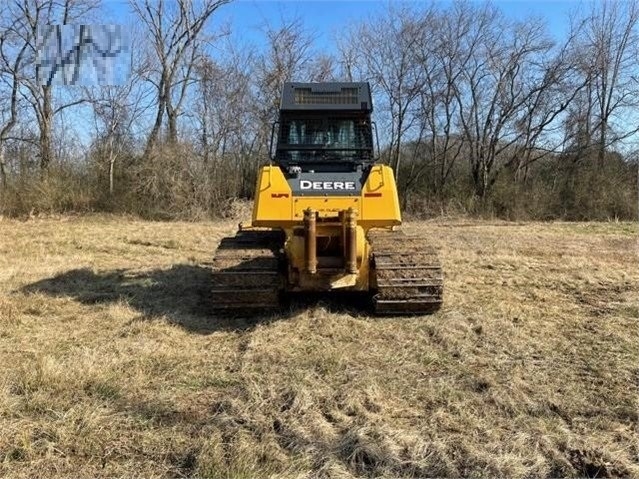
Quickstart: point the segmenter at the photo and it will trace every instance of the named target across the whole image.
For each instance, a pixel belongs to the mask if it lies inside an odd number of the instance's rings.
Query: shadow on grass
[[[149,319],[162,315],[172,322],[190,331],[205,334],[221,330],[244,330],[253,328],[258,323],[291,317],[310,307],[320,304],[332,312],[351,312],[357,314],[367,309],[367,297],[362,295],[326,294],[297,294],[283,298],[283,307],[279,312],[249,317],[223,317],[212,312],[211,279],[209,269],[196,265],[180,264],[167,269],[140,271],[121,269],[105,272],[95,272],[87,268],[70,270],[51,278],[44,279],[21,288],[22,293],[42,293],[56,297],[70,297],[84,304],[100,304],[124,301]]]
[[[211,288],[210,273],[207,268],[188,264],[180,264],[167,269],[156,269],[144,271],[137,271],[122,269],[105,272],[95,272],[87,268],[71,270],[50,278],[27,285],[21,291],[25,293],[41,293],[58,297],[71,297],[84,304],[100,304],[124,301],[150,319],[155,316],[164,316],[171,322],[188,330],[204,334],[220,330],[229,330],[248,329],[267,317],[241,318],[224,318],[213,315],[211,299],[208,293]]]

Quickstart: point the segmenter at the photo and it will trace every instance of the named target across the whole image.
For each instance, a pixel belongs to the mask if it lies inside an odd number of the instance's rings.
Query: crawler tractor
[[[327,291],[356,291],[370,294],[375,314],[394,315],[431,313],[440,307],[443,293],[442,272],[436,253],[423,237],[405,235],[398,227],[402,221],[393,169],[378,162],[375,156],[373,123],[371,94],[368,83],[286,83],[282,94],[279,121],[273,125],[270,163],[259,170],[251,226],[241,226],[236,235],[222,239],[213,261],[213,309],[225,313],[262,313],[279,308],[282,294]]]

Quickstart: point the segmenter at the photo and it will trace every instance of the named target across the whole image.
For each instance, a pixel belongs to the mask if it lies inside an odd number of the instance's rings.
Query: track
[[[212,307],[215,312],[255,314],[267,312],[278,308],[282,279],[280,273],[280,250],[283,238],[279,231],[239,231],[236,236],[223,238],[215,254],[212,265]]]
[[[373,297],[375,313],[382,315],[427,314],[436,311],[440,308],[443,296],[443,272],[436,252],[423,238],[405,235],[400,229],[396,231],[372,231],[368,233],[368,238],[373,248],[373,263],[377,285],[377,290]]]

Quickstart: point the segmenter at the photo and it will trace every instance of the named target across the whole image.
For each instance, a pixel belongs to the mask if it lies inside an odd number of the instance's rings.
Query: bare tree
[[[144,87],[143,75],[146,67],[144,56],[130,51],[127,59],[129,75],[123,82],[117,85],[103,86],[96,86],[84,89],[84,96],[92,106],[95,123],[95,134],[94,145],[99,149],[100,159],[105,161],[108,172],[108,186],[109,196],[113,197],[115,190],[115,171],[116,163],[127,150],[131,150],[134,138],[135,125],[139,123],[143,115],[149,108],[148,100],[149,92]],[[126,27],[130,33],[130,39],[135,43],[141,43],[142,30],[133,24]]]
[[[390,5],[385,15],[379,18],[369,20],[347,33],[347,38],[340,43],[358,46],[356,55],[350,49],[342,49],[342,64],[347,67],[347,71],[351,72],[354,59],[360,62],[365,78],[373,83],[373,88],[381,102],[377,101],[381,111],[387,115],[389,125],[389,162],[394,165],[396,175],[399,176],[400,161],[402,142],[416,123],[412,111],[426,83],[424,72],[418,65],[417,50],[424,33],[423,28],[434,14],[434,10],[430,8],[420,12],[418,19],[415,11],[406,7],[398,7]]]
[[[226,58],[217,62],[208,57],[203,58],[196,67],[196,77],[198,81],[198,94],[194,108],[198,118],[199,137],[204,162],[212,176],[222,179],[216,186],[216,191],[212,193],[217,201],[236,194],[243,189],[243,165],[254,157],[255,141],[259,127],[255,121],[254,97],[251,89],[250,56],[241,51],[232,50]]]
[[[32,107],[38,125],[39,133],[38,141],[40,157],[40,166],[42,170],[46,170],[54,158],[53,141],[53,129],[55,116],[67,108],[85,102],[83,98],[71,98],[63,99],[61,95],[54,98],[52,86],[48,84],[42,84],[35,73],[36,61],[39,46],[38,41],[38,29],[41,25],[52,24],[67,24],[79,21],[88,17],[91,12],[97,8],[99,4],[97,0],[67,0],[60,2],[53,0],[9,0],[8,7],[9,16],[13,19],[13,23],[5,32],[25,47],[23,60],[28,71],[22,76],[21,83],[26,89],[26,93],[22,95]]]
[[[567,105],[561,104],[537,125],[533,125],[542,105],[550,105],[544,99],[557,80],[556,72],[547,70],[543,64],[552,50],[553,44],[547,37],[542,24],[534,21],[519,22],[511,25],[492,7],[486,6],[475,15],[477,28],[481,27],[472,55],[456,88],[456,97],[459,108],[459,119],[464,139],[468,146],[471,174],[477,197],[484,199],[506,163],[504,155],[522,142],[528,142],[527,148],[532,148],[531,140],[539,135]]]
[[[431,15],[423,20],[423,34],[416,53],[418,66],[422,70],[426,81],[420,92],[419,105],[417,111],[420,127],[414,150],[416,156],[423,139],[427,143],[429,155],[433,160],[413,158],[410,163],[410,171],[404,187],[408,190],[419,181],[424,172],[433,168],[437,170],[435,187],[442,198],[445,186],[457,160],[461,156],[464,144],[456,127],[459,108],[455,95],[456,87],[474,48],[464,48],[464,44],[471,33],[475,19],[473,8],[468,4],[457,3],[447,12],[438,12],[436,16]]]
[[[588,82],[574,75],[576,64],[571,54],[571,50],[575,36],[575,30],[572,30],[554,54],[544,55],[528,81],[535,86],[525,100],[513,126],[513,130],[517,139],[506,156],[504,166],[514,169],[514,180],[527,181],[530,164],[553,155],[560,154],[564,145],[560,132],[569,117],[570,108],[575,104],[576,98],[588,87]]]
[[[264,53],[256,57],[255,66],[258,95],[261,113],[264,118],[264,124],[268,125],[276,116],[279,106],[280,97],[284,82],[298,80],[308,80],[313,58],[312,44],[314,39],[313,35],[306,31],[301,18],[294,18],[289,20],[283,20],[281,25],[277,27],[270,24],[263,25],[262,30],[266,38],[266,47]]]
[[[309,72],[308,77],[309,81],[318,82],[323,82],[336,81],[336,66],[334,57],[327,54],[317,54],[309,67]]]
[[[168,140],[175,145],[178,139],[177,120],[182,111],[187,89],[192,83],[193,68],[200,53],[203,29],[215,11],[231,0],[205,0],[201,2],[190,0],[178,0],[168,3],[163,0],[130,0],[133,10],[149,31],[157,65],[157,75],[147,77],[157,90],[157,107],[154,124],[148,139],[145,153],[147,157],[155,145],[166,113],[168,120]]]
[[[282,19],[278,26],[266,22],[261,29],[265,39],[265,49],[255,56],[252,68],[254,76],[255,107],[253,111],[253,117],[257,126],[253,143],[252,157],[243,157],[244,181],[243,194],[248,196],[253,187],[255,170],[255,164],[267,157],[272,124],[276,119],[278,114],[282,89],[285,82],[290,81],[310,81],[314,64],[313,60],[316,54],[313,48],[314,35],[306,29],[300,17],[290,19]]]
[[[338,77],[347,82],[360,81],[365,77],[361,70],[364,63],[359,56],[359,44],[352,42],[351,34],[348,31],[344,34],[337,34],[335,41],[337,52]]]
[[[101,147],[108,170],[108,186],[109,196],[113,197],[115,189],[115,169],[116,163],[131,142],[132,137],[131,133],[133,125],[137,122],[145,109],[142,101],[144,93],[139,89],[139,79],[133,76],[126,83],[116,86],[106,86],[92,89],[87,91],[87,97],[91,103],[96,121],[96,141]]]
[[[597,137],[597,155],[600,166],[603,165],[606,149],[621,140],[639,132],[639,125],[627,125],[625,121],[621,121],[621,125],[616,125],[614,120],[620,120],[622,115],[630,114],[639,107],[639,86],[633,76],[637,74],[637,64],[639,57],[639,3],[635,0],[620,2],[606,0],[593,3],[589,16],[584,20],[577,46],[581,56],[582,72],[588,83],[587,108],[585,112],[585,130],[588,134],[595,133]]]
[[[27,43],[21,41],[11,27],[14,21],[6,5],[0,12],[0,101],[8,105],[8,112],[3,109],[0,113],[0,181],[4,189],[7,184],[5,149],[5,143],[18,120],[18,115],[20,96],[20,89],[27,52]]]

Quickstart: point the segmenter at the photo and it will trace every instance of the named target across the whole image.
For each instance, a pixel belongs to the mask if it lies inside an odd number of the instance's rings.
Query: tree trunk
[[[111,137],[110,141],[109,164],[109,196],[113,198],[114,190],[114,165],[116,160],[116,156],[113,150],[113,137]]]
[[[113,197],[114,191],[114,170],[115,158],[113,155],[110,159],[109,168],[109,193],[110,197]]]
[[[606,136],[607,120],[603,118],[601,125],[600,130],[598,150],[598,160],[600,168],[604,166],[605,155],[606,143]]]
[[[166,80],[163,76],[158,87],[158,102],[156,118],[152,129],[148,139],[144,154],[144,158],[148,159],[152,150],[155,146],[162,124],[164,112],[166,108],[166,95],[165,90]]]
[[[397,133],[397,144],[396,142],[394,157],[395,155],[395,179],[397,187],[399,188],[399,179],[400,161],[401,139],[401,131],[403,124],[403,119],[401,116],[398,120]]]
[[[156,143],[162,123],[164,111],[164,103],[160,100],[157,113],[155,122],[148,139],[144,154],[144,158],[148,158]]]
[[[168,130],[168,140],[171,145],[176,145],[178,140],[177,125],[177,113],[174,109],[170,107],[168,103],[167,104]]]
[[[489,186],[488,177],[488,166],[484,159],[472,160],[472,177],[475,195],[475,196],[483,201],[487,195],[488,190]]]
[[[6,162],[4,151],[4,142],[0,143],[0,180],[2,187],[3,191],[6,189],[7,185]]]
[[[482,170],[481,183],[480,196],[483,201],[486,197],[488,185],[488,169],[486,163],[484,162],[486,161],[482,162]]]
[[[40,120],[40,135],[39,139],[40,157],[40,166],[42,171],[47,171],[53,159],[52,135],[53,117],[51,86],[43,86],[43,95],[42,114]]]
[[[208,166],[210,153],[209,151],[209,147],[208,116],[208,103],[205,97],[202,100],[203,107],[204,109],[202,117],[202,144],[204,152],[203,156],[203,160],[204,164]]]

